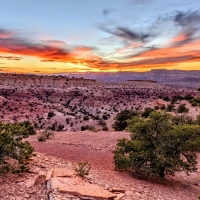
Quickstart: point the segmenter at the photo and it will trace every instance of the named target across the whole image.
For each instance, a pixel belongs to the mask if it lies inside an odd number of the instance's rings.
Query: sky
[[[33,0],[0,0],[0,72],[25,73],[36,73],[40,74],[78,72],[107,72],[130,71],[149,71],[152,69],[159,69],[200,70],[200,4],[199,0]]]

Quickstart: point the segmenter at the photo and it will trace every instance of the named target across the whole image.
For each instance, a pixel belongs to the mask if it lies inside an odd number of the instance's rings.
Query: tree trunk
[[[164,175],[165,168],[161,168],[159,172],[160,173],[158,173],[161,178],[164,178],[165,174]]]

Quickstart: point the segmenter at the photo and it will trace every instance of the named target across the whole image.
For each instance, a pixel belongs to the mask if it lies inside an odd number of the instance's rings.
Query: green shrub
[[[80,177],[85,178],[88,174],[89,176],[90,169],[91,171],[91,164],[87,161],[85,162],[79,162],[77,168],[76,166],[75,170],[78,174]]]
[[[160,108],[161,110],[165,110],[166,108],[166,107],[163,103]]]
[[[105,125],[102,129],[102,131],[109,131],[108,127],[106,126]]]
[[[154,110],[159,110],[159,106],[154,106]]]
[[[177,109],[177,112],[180,113],[188,112],[189,110],[190,109],[186,108],[186,104],[180,104]]]
[[[81,126],[81,131],[89,130],[95,132],[96,130],[94,126],[90,126],[86,125],[87,126]]]
[[[169,112],[172,112],[174,108],[174,104],[170,104],[172,103],[168,104],[166,109],[168,113]]]
[[[29,133],[29,135],[35,135],[36,133],[35,128],[34,130],[34,126],[31,125],[30,121],[26,121],[18,123],[22,126],[25,126],[25,129],[26,127]]]
[[[22,138],[27,138],[29,135],[29,130],[23,125],[19,123],[12,124],[10,123],[6,124],[2,124],[0,121],[0,173],[4,173],[9,171],[16,172],[20,173],[28,170],[29,159],[33,154],[34,148],[27,142],[22,142]]]
[[[154,109],[150,107],[146,107],[142,113],[142,115],[141,113],[142,117],[147,117],[151,114],[150,113],[154,111]]]
[[[89,120],[89,116],[85,115],[83,118],[84,121],[88,121]]]
[[[185,124],[189,124],[192,125],[192,124],[196,124],[195,119],[194,121],[193,117],[190,116],[185,114],[180,114],[182,115],[177,115],[172,117],[172,123],[176,125],[183,124],[181,125]]]
[[[53,111],[49,111],[51,112],[48,112],[48,117],[49,119],[56,115]]]
[[[54,132],[51,130],[45,129],[47,130],[42,131],[38,137],[37,136],[38,141],[45,141],[51,137],[54,137]]]
[[[149,118],[135,117],[128,121],[128,127],[127,127],[131,134],[131,139],[124,138],[119,140],[118,141],[116,148],[114,152],[114,160],[115,168],[119,170],[124,170],[133,173],[145,175],[150,176],[159,176],[163,178],[166,174],[173,175],[178,171],[186,171],[187,173],[198,170],[196,169],[197,162],[197,156],[195,153],[195,151],[200,149],[200,128],[198,125],[182,124],[175,125],[171,120],[171,115],[164,113],[155,111],[150,114]]]
[[[117,114],[115,123],[113,125],[114,130],[116,131],[120,131],[125,130],[126,126],[127,128],[127,124],[126,120],[130,119],[134,116],[138,115],[139,113],[137,111],[129,110],[125,110],[121,111],[121,112]]]

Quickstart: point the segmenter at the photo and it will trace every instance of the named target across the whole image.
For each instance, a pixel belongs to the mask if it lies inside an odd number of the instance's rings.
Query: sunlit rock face
[[[8,87],[6,88],[12,87],[10,88],[16,87],[31,88],[35,87],[46,88],[66,88],[70,86],[85,86],[95,84],[96,81],[91,79],[75,78],[70,78],[66,76],[49,76],[45,75],[41,76],[37,75],[33,75],[15,74],[0,74],[0,87]]]

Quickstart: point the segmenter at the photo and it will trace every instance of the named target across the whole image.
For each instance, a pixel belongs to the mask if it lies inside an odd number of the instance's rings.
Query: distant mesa
[[[41,75],[21,74],[16,74],[0,73],[0,87],[4,87],[11,88],[16,87],[31,88],[35,87],[35,88],[39,87],[46,88],[67,88],[70,86],[85,86],[92,85],[96,83],[96,80],[92,79],[84,78],[77,78],[73,77],[71,78],[67,76],[60,76],[62,75],[56,76]]]

